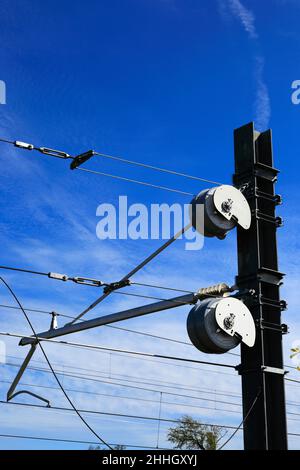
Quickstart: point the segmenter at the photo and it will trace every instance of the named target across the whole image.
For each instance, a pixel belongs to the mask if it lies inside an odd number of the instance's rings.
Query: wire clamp
[[[63,151],[53,149],[45,147],[40,147],[35,150],[37,150],[43,154],[63,159],[68,159],[72,157],[67,153]]]
[[[58,315],[55,311],[51,312],[52,317],[51,319],[50,330],[57,329],[58,327],[57,317]]]
[[[75,157],[74,158],[72,162],[71,161],[70,169],[73,170],[75,169],[84,163],[88,160],[95,155],[95,152],[92,150],[90,150],[86,152],[78,155]]]
[[[70,278],[67,275],[58,273],[50,272],[48,273],[48,277],[56,280],[66,281]]]
[[[261,369],[264,373],[270,373],[282,375],[286,375],[288,372],[281,368],[274,367],[263,365],[262,364]]]
[[[29,150],[33,150],[35,145],[31,144],[25,142],[19,141],[15,141],[14,144],[14,146],[20,148]]]
[[[90,278],[78,277],[74,277],[69,279],[78,284],[86,285],[90,286],[99,287],[103,286],[105,284],[100,280],[92,279]]]
[[[104,291],[103,289],[104,294],[107,294],[111,292],[119,289],[130,285],[131,283],[132,282],[128,279],[124,280],[122,280],[120,281],[111,283],[104,287]]]

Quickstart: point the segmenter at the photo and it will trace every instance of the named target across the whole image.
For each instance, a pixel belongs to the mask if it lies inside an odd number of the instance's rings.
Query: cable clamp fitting
[[[92,150],[90,150],[86,152],[78,155],[75,157],[74,158],[72,162],[71,161],[70,169],[73,170],[75,169],[84,163],[88,160],[95,155],[95,152]]]
[[[104,283],[100,280],[93,279],[89,278],[78,277],[74,277],[69,279],[78,284],[87,285],[89,286],[100,287],[104,285]]]
[[[41,147],[36,149],[37,150],[43,154],[63,159],[68,159],[72,157],[67,153],[63,151],[53,149],[45,147]]]
[[[31,144],[25,142],[19,141],[15,141],[14,144],[15,147],[21,148],[29,150],[33,150],[35,145]]]
[[[127,280],[123,280],[116,282],[111,283],[106,286],[103,291],[105,295],[111,292],[119,289],[123,287],[129,286],[131,283],[131,282],[128,278]]]
[[[66,281],[70,278],[67,275],[58,273],[49,272],[48,275],[48,277],[56,280]]]
[[[55,311],[51,312],[51,317],[52,315],[50,326],[50,330],[57,329],[58,327],[57,317],[58,315]]]

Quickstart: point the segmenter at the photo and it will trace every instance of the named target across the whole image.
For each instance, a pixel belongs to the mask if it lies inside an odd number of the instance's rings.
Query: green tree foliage
[[[291,359],[293,359],[297,357],[299,361],[300,359],[300,347],[295,347],[291,349],[292,354],[290,356]],[[300,371],[300,366],[299,363],[296,367],[296,369]]]
[[[167,440],[172,443],[176,449],[195,450],[217,450],[217,445],[220,440],[227,432],[218,426],[212,425],[205,425],[189,416],[185,415],[180,419],[180,423],[174,427],[169,429]]]
[[[90,445],[88,449],[89,450],[106,450],[108,449],[104,446],[98,445]],[[115,450],[122,451],[122,450],[126,450],[126,446],[122,445],[116,445],[112,448]]]

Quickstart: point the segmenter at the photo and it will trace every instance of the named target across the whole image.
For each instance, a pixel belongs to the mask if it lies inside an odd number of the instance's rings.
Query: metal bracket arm
[[[105,325],[157,312],[189,304],[195,304],[201,296],[197,293],[192,293],[167,300],[158,302],[135,308],[107,315],[84,321],[80,323],[67,324],[63,327],[47,331],[37,334],[39,339],[49,339],[70,334]],[[23,346],[26,345],[36,343],[36,339],[33,335],[32,337],[26,337],[22,338],[19,344]]]

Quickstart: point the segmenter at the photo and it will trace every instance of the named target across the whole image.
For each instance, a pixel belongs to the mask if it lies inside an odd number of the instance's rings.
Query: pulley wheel
[[[216,209],[214,201],[214,194],[217,188],[213,188],[201,191],[191,202],[190,216],[193,227],[203,235],[207,237],[216,237],[221,239],[225,238],[226,234],[236,226],[235,220],[228,220],[220,213]],[[204,212],[203,216],[205,220],[201,221],[201,212],[197,212],[200,204],[203,208]],[[203,230],[202,223],[204,223],[204,228]]]
[[[187,322],[187,329],[190,340],[197,349],[205,353],[216,354],[222,354],[236,347],[240,343],[239,339],[224,332],[218,325],[215,318],[215,309],[222,298],[214,298],[212,299],[206,299],[195,305],[188,315]]]

